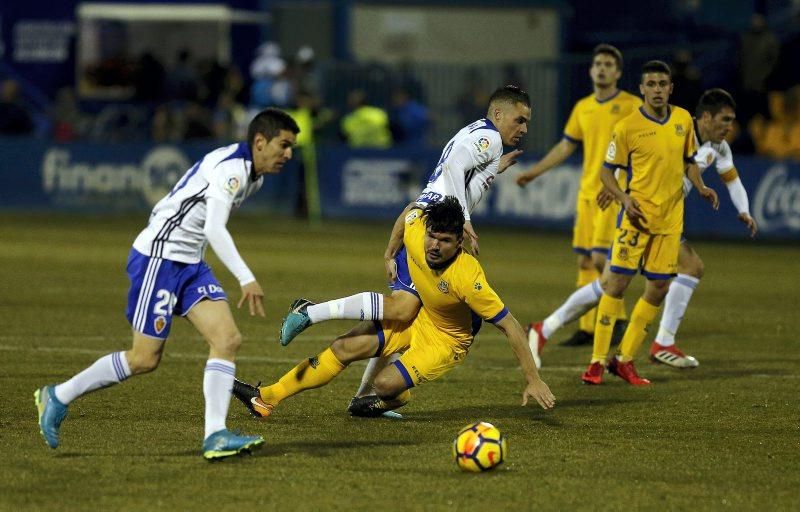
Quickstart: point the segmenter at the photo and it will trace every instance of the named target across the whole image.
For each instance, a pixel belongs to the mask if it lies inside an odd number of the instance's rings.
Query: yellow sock
[[[279,381],[272,385],[260,388],[260,396],[266,403],[277,405],[281,400],[305,390],[320,387],[328,383],[340,373],[345,367],[334,354],[332,350],[328,348],[316,357],[304,360],[283,376]]]
[[[640,297],[632,313],[627,329],[620,345],[620,359],[624,362],[630,361],[634,359],[642,344],[649,330],[649,324],[655,319],[660,307],[650,304]]]
[[[582,316],[579,320],[579,329],[585,332],[593,333],[595,329],[596,317],[597,308],[593,308]],[[593,267],[589,269],[579,269],[577,283],[577,288],[581,288],[586,285],[591,283],[599,277],[599,273]]]
[[[604,293],[597,307],[597,321],[595,326],[592,362],[600,362],[605,363],[610,347],[614,324],[620,311],[624,305],[623,299],[616,299]]]

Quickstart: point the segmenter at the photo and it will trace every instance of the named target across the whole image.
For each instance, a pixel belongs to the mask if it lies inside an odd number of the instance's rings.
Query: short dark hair
[[[521,103],[528,107],[531,106],[529,94],[519,87],[514,85],[507,85],[494,91],[489,100],[489,106],[495,103],[501,102],[513,104],[517,103]]]
[[[616,62],[617,69],[622,72],[623,66],[623,57],[621,51],[613,45],[603,43],[598,45],[593,49],[592,58],[593,58],[600,54],[608,55],[614,58]]]
[[[658,60],[652,60],[647,62],[643,65],[641,73],[641,77],[648,73],[662,73],[668,75],[671,79],[671,70],[668,64],[662,61]]]
[[[695,117],[700,118],[705,112],[709,112],[712,117],[719,113],[724,107],[728,107],[735,111],[737,105],[730,93],[720,88],[712,88],[703,93],[698,102],[695,112]]]
[[[458,201],[454,196],[446,196],[443,200],[431,203],[423,211],[426,227],[435,233],[449,233],[454,234],[460,239],[463,235],[463,228],[465,219],[462,207]]]
[[[286,130],[298,134],[300,130],[295,120],[287,113],[277,108],[269,107],[258,113],[248,126],[247,141],[251,148],[252,148],[256,134],[262,134],[268,141],[279,134],[281,130]]]

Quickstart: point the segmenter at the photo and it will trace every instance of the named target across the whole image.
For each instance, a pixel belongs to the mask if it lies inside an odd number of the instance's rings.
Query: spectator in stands
[[[156,102],[164,99],[166,77],[166,73],[163,65],[151,52],[145,52],[139,59],[136,65],[134,75],[134,89],[135,87],[134,99],[143,102]]]
[[[253,81],[250,92],[251,110],[258,111],[270,106],[287,107],[293,102],[293,95],[292,84],[288,76],[286,63],[280,56],[280,47],[275,43],[270,42],[264,44],[259,47],[257,55],[251,65],[251,74]]]
[[[312,47],[308,46],[303,46],[298,49],[293,65],[293,69],[291,75],[295,95],[302,93],[307,97],[303,101],[306,101],[311,97],[314,110],[320,106],[320,79],[318,70],[316,66],[315,53]],[[295,97],[295,102],[299,104],[299,99]]]
[[[340,126],[342,133],[351,148],[387,148],[391,146],[392,139],[389,127],[389,117],[385,110],[368,104],[365,92],[359,88],[349,92],[347,101],[350,112],[342,118]]]
[[[473,122],[485,116],[490,93],[478,69],[473,68],[467,72],[464,82],[464,88],[457,98],[456,105],[461,124],[465,125]]]
[[[240,128],[246,124],[246,112],[244,106],[240,103],[236,101],[235,95],[228,91],[223,91],[218,98],[217,105],[213,114],[213,129],[215,138],[221,141],[226,140],[235,140],[241,138],[244,134],[240,133]]]
[[[390,127],[394,141],[398,144],[422,147],[426,144],[428,131],[430,124],[430,115],[427,107],[420,102],[412,98],[410,92],[402,87],[395,90],[392,96],[392,105],[390,120]]]
[[[10,79],[6,79],[0,85],[0,135],[26,135],[32,133],[34,129],[34,125],[30,114],[21,101],[20,88],[18,82]]]
[[[769,94],[769,103],[771,116],[771,120],[765,120],[762,115],[757,115],[750,123],[749,128],[758,154],[772,158],[781,159],[790,158],[800,160],[800,84],[783,93],[775,92]]]
[[[750,28],[740,36],[740,54],[739,79],[741,91],[737,97],[739,105],[737,114],[745,124],[757,114],[764,116],[768,115],[767,92],[767,80],[773,72],[778,62],[779,50],[779,43],[774,34],[770,31],[765,18],[762,14],[757,13],[752,15]]]
[[[680,48],[674,53],[671,65],[672,71],[673,92],[670,96],[669,101],[673,104],[693,112],[703,91],[701,79],[701,73],[698,67],[694,64],[692,54],[690,50],[686,48]]]
[[[51,116],[53,123],[53,137],[56,142],[68,142],[78,140],[83,138],[88,134],[90,126],[90,118],[79,107],[75,93],[73,89],[68,87],[63,87],[57,92],[56,99],[52,109]]]
[[[191,53],[188,49],[184,49],[179,52],[175,66],[170,71],[168,77],[168,86],[170,98],[175,100],[184,101],[191,101],[197,99],[198,95],[199,82],[199,78],[191,59]]]

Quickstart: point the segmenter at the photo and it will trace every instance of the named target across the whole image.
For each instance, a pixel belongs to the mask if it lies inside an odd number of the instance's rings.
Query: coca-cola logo
[[[769,169],[769,170],[759,184],[754,198],[753,211],[754,217],[762,230],[769,231],[784,228],[794,231],[800,231],[800,176],[792,176],[784,165],[779,165]]]

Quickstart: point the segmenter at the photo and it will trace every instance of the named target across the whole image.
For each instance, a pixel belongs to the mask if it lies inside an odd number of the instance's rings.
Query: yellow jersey
[[[575,143],[583,142],[583,171],[580,185],[579,198],[594,201],[602,186],[599,175],[613,127],[619,121],[629,115],[643,104],[640,98],[624,91],[619,90],[614,96],[602,101],[598,100],[594,94],[584,97],[576,103],[565,126],[563,136],[568,140]]]
[[[480,263],[472,256],[461,250],[446,268],[439,270],[432,269],[426,264],[424,244],[426,228],[421,209],[413,209],[406,217],[404,239],[410,276],[423,304],[422,308],[427,314],[419,314],[414,322],[421,322],[422,332],[436,333],[439,339],[443,339],[457,351],[466,352],[471,344],[475,333],[479,330],[481,319],[495,324],[508,314],[508,310],[487,281]]]
[[[668,105],[665,119],[659,120],[648,115],[642,107],[615,125],[607,151],[604,166],[611,169],[618,167],[627,170],[629,195],[638,201],[645,220],[644,227],[654,234],[674,234],[682,232],[684,204],[683,181],[686,163],[693,161],[696,150],[693,121],[689,112],[677,106]]]

